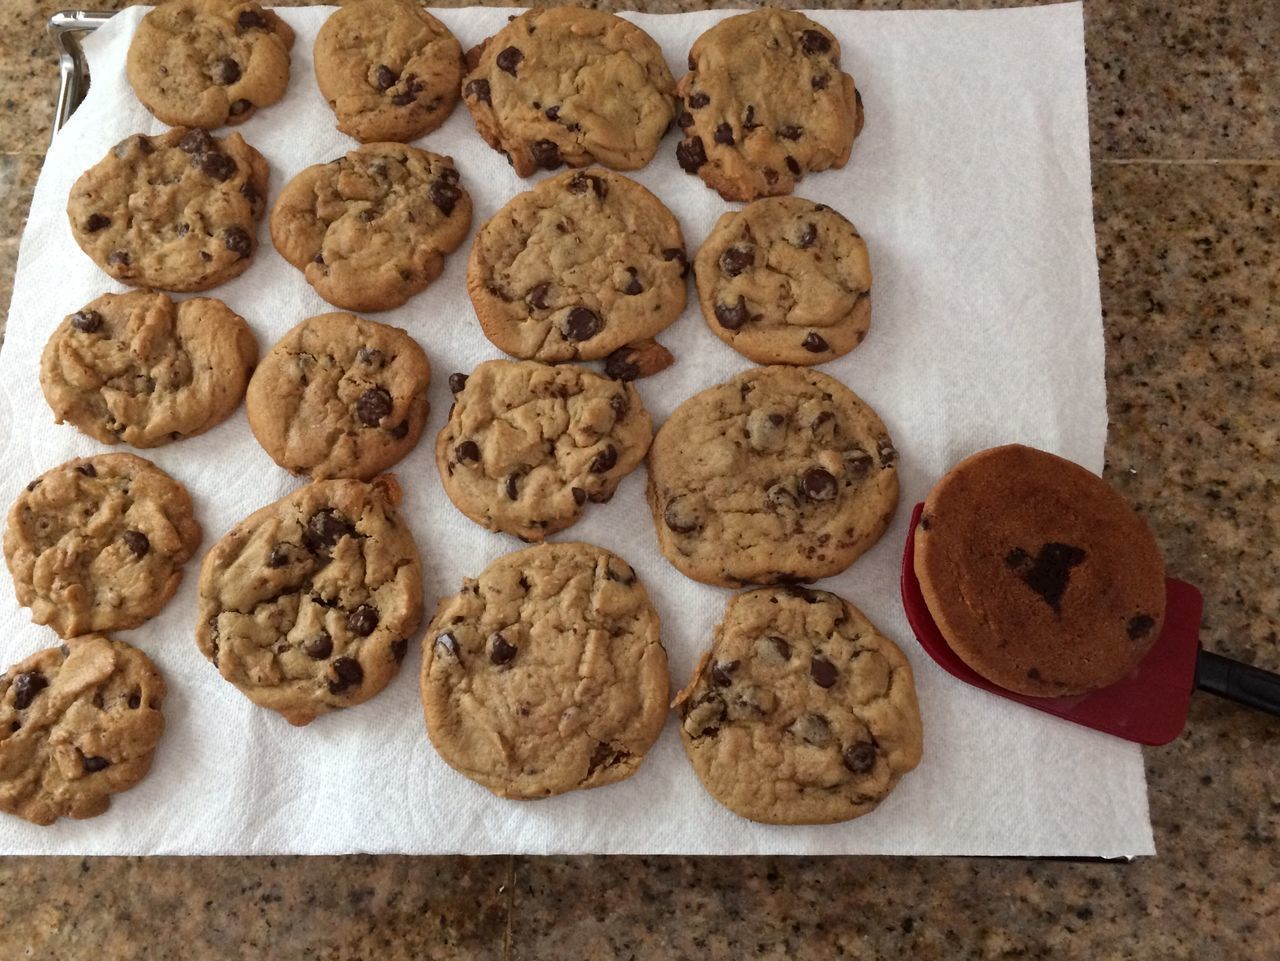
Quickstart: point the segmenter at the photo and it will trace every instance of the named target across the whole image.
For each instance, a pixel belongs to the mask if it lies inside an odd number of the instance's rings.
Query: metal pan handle
[[[1195,677],[1195,689],[1208,692],[1275,716],[1280,716],[1280,675],[1203,650],[1198,653]]]
[[[58,48],[59,58],[60,84],[50,136],[55,136],[84,98],[89,86],[88,68],[80,44],[81,35],[94,31],[108,22],[113,15],[112,11],[67,10],[53,14],[48,21],[47,29]]]

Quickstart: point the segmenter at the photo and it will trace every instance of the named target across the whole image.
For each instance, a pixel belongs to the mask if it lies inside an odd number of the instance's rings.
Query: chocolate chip
[[[825,352],[830,350],[830,346],[826,340],[815,332],[809,332],[802,342],[801,346],[808,352],[817,353]]]
[[[378,612],[372,605],[362,604],[348,614],[346,622],[348,630],[354,635],[360,637],[365,637],[371,634],[377,627],[380,619]]]
[[[408,638],[400,638],[392,642],[391,649],[392,656],[397,663],[402,662],[407,654]]]
[[[371,427],[377,426],[383,419],[391,413],[393,405],[391,395],[384,389],[379,387],[365,390],[358,398],[355,407],[357,417],[365,425]]]
[[[694,117],[686,111],[681,111],[677,117],[677,124],[682,130],[686,130],[694,124]]]
[[[543,310],[548,309],[548,304],[546,298],[550,291],[551,286],[549,282],[542,282],[529,289],[525,298],[528,305],[532,308],[538,310]]]
[[[696,173],[707,161],[706,155],[701,137],[696,136],[678,143],[676,151],[677,160],[682,169],[691,174]]]
[[[303,541],[307,548],[313,552],[318,552],[335,546],[341,537],[353,534],[355,529],[345,518],[332,508],[324,508],[313,514],[309,520],[303,533]]]
[[[130,255],[127,251],[121,250],[114,250],[108,256],[107,263],[111,265],[126,266],[130,265],[131,261]]]
[[[845,749],[842,753],[842,760],[847,769],[856,774],[866,774],[872,770],[876,762],[877,752],[874,743],[868,742],[860,742]]]
[[[810,672],[813,681],[823,688],[831,688],[837,682],[838,672],[834,664],[821,654],[816,653],[811,657]]]
[[[108,759],[100,756],[86,756],[82,755],[82,766],[85,773],[97,773],[109,767],[111,763]]]
[[[778,175],[777,171],[769,167],[763,168],[763,174],[767,184],[771,185],[776,183],[778,179]]]
[[[537,140],[532,143],[530,149],[535,164],[542,169],[551,170],[555,169],[561,165],[562,161],[558,145],[554,142],[549,140]]]
[[[454,635],[449,632],[444,632],[437,636],[434,646],[441,651],[450,655],[455,658],[460,658],[460,648]]]
[[[215,83],[222,85],[231,85],[241,78],[241,69],[239,64],[233,59],[229,57],[224,57],[217,62],[213,71],[213,79]]]
[[[461,190],[452,184],[441,180],[432,183],[428,192],[430,199],[446,216],[450,216],[453,212],[458,201],[462,195]]]
[[[92,463],[85,463],[77,467],[76,470],[83,475],[92,478],[97,476],[96,469]]]
[[[325,660],[331,655],[333,648],[332,637],[328,632],[322,630],[319,634],[305,641],[302,646],[304,652],[314,660]]]
[[[576,307],[571,310],[566,319],[565,334],[570,340],[580,342],[588,340],[600,332],[603,326],[601,319],[595,312],[585,307]]]
[[[605,449],[596,454],[591,463],[589,469],[591,473],[598,474],[605,473],[612,469],[616,466],[618,458],[618,453],[616,448],[612,445],[608,445]]]
[[[398,79],[398,74],[386,65],[379,65],[374,72],[374,85],[377,90],[381,91],[385,91],[394,85]]]
[[[624,382],[632,381],[638,378],[640,372],[639,366],[634,362],[639,353],[633,348],[625,345],[609,354],[605,362],[605,373],[611,379]]]
[[[720,325],[726,329],[735,331],[741,328],[749,319],[749,315],[744,297],[740,296],[736,304],[728,305],[717,303],[714,309],[715,316]]]
[[[786,730],[790,733],[811,745],[818,747],[824,747],[830,743],[832,735],[829,720],[823,715],[812,713],[799,715]]]
[[[358,350],[357,359],[362,363],[371,366],[379,368],[383,366],[385,360],[384,355],[380,350],[363,346]]]
[[[470,461],[479,463],[481,456],[481,452],[477,443],[468,439],[457,445],[454,452],[455,456],[459,463]]]
[[[630,296],[640,295],[644,289],[638,278],[638,271],[633,267],[627,267],[630,278],[623,290],[624,294]]]
[[[359,685],[362,681],[364,676],[363,669],[357,659],[346,657],[339,657],[332,662],[332,668],[336,676],[329,681],[329,691],[333,694],[341,693],[350,687]]]
[[[755,112],[754,105],[748,105],[744,113],[742,125],[744,129],[749,131],[757,128],[761,125],[755,122]]]
[[[777,636],[769,636],[769,640],[777,653],[783,660],[789,660],[791,656],[792,650],[790,644],[784,639]]]
[[[812,55],[829,52],[831,46],[831,41],[826,35],[815,30],[805,30],[801,36],[801,47],[804,53]]]
[[[687,276],[689,268],[688,260],[684,250],[677,248],[669,248],[662,251],[664,261],[675,261],[681,264],[681,278]]]
[[[865,476],[873,464],[873,460],[869,453],[859,447],[853,447],[844,453],[843,458],[847,474],[853,477]]]
[[[1128,621],[1127,629],[1127,633],[1130,640],[1138,640],[1149,634],[1155,624],[1155,620],[1152,616],[1145,614],[1139,614]]]
[[[666,525],[670,530],[678,534],[686,534],[699,530],[702,526],[702,522],[687,505],[681,505],[681,498],[674,498],[665,508],[663,518]]]
[[[480,102],[487,103],[491,103],[491,94],[489,82],[483,79],[476,79],[469,82],[466,86],[464,94]]]
[[[785,139],[796,141],[803,135],[803,129],[800,125],[784,125],[778,132],[779,136]]]
[[[726,122],[722,122],[716,128],[713,135],[715,143],[724,145],[733,146],[735,143],[732,126]]]
[[[1016,547],[1006,554],[1005,563],[1038,595],[1056,612],[1060,613],[1061,600],[1067,586],[1072,568],[1082,563],[1088,554],[1084,550],[1076,546],[1055,542],[1043,544],[1034,559],[1024,550]]]
[[[825,469],[818,467],[807,469],[800,477],[800,488],[807,497],[815,501],[825,501],[833,499],[837,492],[837,483],[835,477]]]
[[[27,484],[26,489],[29,492],[34,491],[41,483],[41,479],[37,479],[32,481]]]
[[[19,710],[26,709],[38,694],[49,685],[49,681],[42,673],[34,671],[17,674],[11,684],[14,691],[14,707]]]
[[[882,466],[886,467],[894,463],[897,459],[898,455],[896,449],[886,440],[882,440],[878,446],[877,451]]]
[[[451,392],[456,395],[464,389],[468,379],[468,375],[458,372],[449,374],[448,385]]]
[[[407,419],[393,427],[388,431],[391,437],[395,439],[402,439],[408,434],[409,426]]]
[[[788,155],[786,158],[786,165],[793,176],[800,177],[802,173],[802,169],[794,157]]]
[[[251,236],[242,228],[234,226],[226,229],[223,236],[225,248],[241,258],[250,256],[252,247]]]
[[[489,637],[490,657],[491,662],[496,665],[505,665],[514,660],[518,652],[517,647],[509,643],[505,637],[499,632],[495,632]]]
[[[194,158],[196,163],[205,175],[219,182],[224,182],[232,177],[236,172],[237,166],[234,160],[228,155],[219,151],[211,151],[206,153],[199,154]]]
[[[371,209],[367,209],[359,212],[358,219],[364,223],[369,223],[376,219],[378,216],[377,212]]]
[[[608,194],[608,185],[603,178],[597,176],[579,172],[568,183],[568,189],[573,193],[583,193],[589,188],[594,192],[598,199],[603,200]]]
[[[111,219],[99,213],[93,213],[86,219],[83,229],[88,232],[96,232],[110,225]]]
[[[718,260],[720,271],[729,277],[735,277],[754,265],[754,248],[734,246],[726,249]]]
[[[154,152],[155,148],[150,139],[144,135],[137,135],[134,139],[140,153],[144,155],[149,155]]]
[[[688,106],[695,109],[699,109],[706,106],[710,101],[709,95],[701,91],[691,94],[687,101]]]
[[[139,692],[135,690],[129,695],[127,703],[130,709],[138,709],[141,705],[141,697]]]
[[[267,19],[260,13],[253,10],[245,10],[240,13],[237,20],[237,33],[238,35],[252,29],[261,29],[267,27]]]
[[[102,326],[102,316],[98,311],[90,310],[83,310],[75,313],[71,319],[71,326],[78,331],[86,333],[96,333]]]
[[[724,687],[731,685],[732,681],[731,675],[738,669],[740,662],[736,660],[727,663],[721,662],[714,663],[711,672],[711,679],[714,685]]]
[[[505,491],[508,498],[513,501],[518,499],[520,482],[527,471],[527,468],[522,468],[510,474],[507,479],[505,485]]]
[[[234,101],[229,105],[229,115],[235,117],[242,115],[252,107],[252,104],[249,100],[241,98]]]
[[[571,493],[576,505],[580,507],[584,505],[587,499],[587,493],[584,489],[576,487],[571,487]]]
[[[496,65],[502,70],[513,76],[517,76],[517,67],[524,58],[522,51],[512,45],[499,52],[495,60]]]
[[[416,98],[416,93],[411,90],[408,90],[395,95],[391,99],[392,106],[400,107],[405,106],[413,102]]]
[[[122,535],[122,539],[129,550],[137,557],[143,557],[150,551],[150,545],[148,537],[142,532],[134,529],[124,530]]]
[[[199,128],[193,128],[181,138],[178,144],[179,149],[190,154],[206,153],[214,147],[213,140],[207,131]]]
[[[766,487],[766,501],[773,510],[794,509],[799,505],[796,497],[789,488],[782,484],[776,483]]]
[[[616,394],[610,398],[609,404],[611,409],[615,416],[615,422],[623,419],[629,414],[629,403],[624,394]]]
[[[797,242],[797,246],[803,249],[811,247],[817,241],[817,229],[815,224],[811,222],[806,224],[805,228]]]
[[[272,549],[268,558],[268,566],[272,568],[279,568],[286,565],[289,561],[288,552],[283,544],[276,544]]]
[[[811,86],[813,90],[822,90],[826,89],[829,83],[829,74],[819,74],[821,75],[816,75],[811,78]]]

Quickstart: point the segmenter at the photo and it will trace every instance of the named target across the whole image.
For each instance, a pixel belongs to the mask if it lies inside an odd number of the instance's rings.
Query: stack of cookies
[[[869,813],[921,759],[922,732],[911,669],[902,652],[840,596],[798,585],[844,572],[885,533],[898,503],[898,452],[880,416],[836,378],[813,368],[854,350],[869,333],[871,272],[866,246],[854,225],[830,205],[790,195],[806,174],[845,165],[863,122],[862,103],[833,34],[801,13],[770,9],[725,18],[692,43],[686,75],[677,82],[655,40],[615,15],[571,6],[527,11],[466,54],[446,27],[411,0],[356,0],[331,14],[314,43],[316,84],[353,149],[303,169],[278,192],[268,218],[272,246],[336,312],[301,318],[261,357],[251,326],[218,299],[168,296],[210,290],[251,268],[268,199],[268,161],[229,127],[280,101],[288,87],[294,33],[281,17],[251,0],[168,0],[143,18],[129,50],[128,77],[140,101],[172,130],[124,139],[73,185],[67,208],[73,238],[110,278],[135,290],[106,293],[62,321],[47,343],[39,378],[55,418],[104,443],[153,448],[212,430],[244,403],[254,438],[277,465],[305,483],[232,527],[203,557],[195,641],[214,669],[249,699],[299,726],[374,697],[393,680],[424,620],[422,565],[391,469],[416,448],[429,420],[429,358],[408,331],[360,316],[431,300],[431,288],[472,229],[473,201],[452,158],[408,144],[438,129],[461,99],[481,136],[522,178],[553,170],[478,226],[466,262],[466,287],[482,334],[506,356],[448,376],[453,403],[435,438],[441,493],[475,524],[532,545],[499,558],[438,605],[422,640],[421,691],[429,739],[447,764],[502,797],[535,798],[617,782],[635,773],[665,725],[671,691],[658,614],[632,565],[607,549],[553,537],[608,503],[625,476],[645,463],[657,546],[678,572],[701,583],[738,589],[688,686],[674,701],[688,757],[708,792],[735,813],[767,823],[829,823]],[[201,539],[185,489],[135,454],[103,454],[57,466],[31,483],[11,509],[4,548],[21,602],[66,639],[0,676],[0,808],[38,822],[93,815],[145,773],[161,730],[164,684],[146,656],[103,632],[132,628],[161,610]],[[690,270],[704,321],[717,338],[759,366],[685,400],[656,432],[637,383],[675,360],[656,339],[684,312]],[[623,174],[649,164],[674,124],[678,164],[740,208],[727,209],[691,258],[679,222],[658,196]]]

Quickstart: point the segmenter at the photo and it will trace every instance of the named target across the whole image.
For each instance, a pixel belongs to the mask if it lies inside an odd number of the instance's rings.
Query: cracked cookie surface
[[[10,509],[4,536],[4,550],[20,604],[32,608],[32,621],[50,626],[63,637],[136,627],[158,613],[179,586],[183,566],[199,545],[201,535],[187,490],[149,461],[131,454],[121,453],[74,459],[48,471],[27,485]]]
[[[352,480],[317,481],[250,515],[221,539],[204,559],[200,578],[196,638],[200,650],[222,674],[254,703],[279,712],[290,724],[305,725],[327,711],[359,704],[378,694],[393,678],[422,619],[422,570],[411,532],[396,513],[402,494],[393,476],[385,474],[371,483]]]
[[[1032,696],[1059,697],[1095,690],[1120,680],[1138,664],[1161,635],[1166,601],[1164,565],[1157,542],[1145,521],[1101,478],[1069,460],[1025,446],[1008,445],[976,453],[953,467],[930,492],[914,535],[914,566],[928,610],[953,651],[978,673],[1002,687]]]
[[[682,574],[706,583],[727,587],[824,578],[842,571],[879,539],[892,517],[898,498],[897,453],[884,425],[874,411],[839,381],[814,369],[772,366],[753,369],[684,401],[660,428],[650,449],[648,497],[662,553]]]
[[[871,319],[871,271],[865,244],[852,223],[830,207],[792,196],[755,200],[744,209],[723,214],[694,259],[694,272],[702,314],[715,335],[756,363],[810,365],[821,363],[848,353],[864,339]]]
[[[485,527],[534,541],[574,524],[590,502],[608,502],[622,478],[641,463],[652,439],[652,424],[637,390],[629,384],[615,382],[578,366],[502,361],[483,362],[468,376],[457,374],[450,378],[451,388],[456,386],[454,407],[436,442],[436,459],[445,492],[459,510]]]
[[[139,448],[150,448],[204,432],[227,418],[239,404],[258,356],[257,342],[245,321],[216,299],[195,298],[176,303],[163,293],[136,291],[122,294],[106,294],[63,320],[51,336],[42,354],[40,383],[57,423],[71,422],[80,430],[106,444],[124,442]]]
[[[156,746],[165,728],[161,708],[167,687],[147,655],[121,641],[90,633],[59,647],[42,650],[0,674],[0,809],[40,825],[49,825],[60,817],[89,818],[106,812],[111,795],[132,788],[148,773]]]
[[[245,399],[249,422],[257,441],[282,468],[317,479],[340,477],[369,479],[402,459],[418,442],[428,414],[429,361],[420,346],[402,329],[358,318],[348,313],[331,313],[309,318],[293,328],[267,353],[251,378]]]
[[[463,98],[483,139],[494,149],[507,154],[518,176],[527,177],[539,169],[555,169],[564,164],[578,168],[594,162],[619,170],[635,170],[650,162],[674,115],[675,84],[659,45],[642,29],[608,12],[569,6],[527,11],[467,54],[468,72],[462,81]]]
[[[757,589],[731,598],[710,649],[703,655],[689,685],[675,700],[686,752],[702,784],[722,805],[751,820],[779,824],[831,823],[859,817],[872,811],[921,760],[922,728],[911,666],[899,648],[880,634],[858,609],[832,593],[793,587]]]
[[[685,306],[687,262],[680,225],[661,201],[641,185],[619,174],[596,168],[562,173],[513,198],[478,231],[468,262],[467,287],[484,333],[498,348],[515,357],[552,362],[601,359],[626,344],[653,337],[677,319]]]
[[[463,65],[461,48],[449,29],[413,0],[365,0],[340,7],[327,19],[317,35],[314,54],[316,78],[321,91],[336,114],[339,130],[362,142],[391,141],[408,142],[434,130],[450,115],[458,100]]]
[[[744,201],[790,193],[806,172],[845,166],[863,122],[862,104],[852,77],[840,70],[840,44],[827,29],[799,12],[768,8],[726,18],[699,36],[690,50],[687,73],[676,88],[683,105],[677,121],[684,135],[676,149],[677,160],[686,172],[697,174],[726,200]]]
[[[126,63],[127,77],[142,104],[164,123],[209,129],[245,121],[258,110],[282,99],[289,81],[291,49],[295,32],[279,16],[256,3],[233,0],[166,0],[142,18],[130,45]]]
[[[443,271],[444,257],[462,244],[471,224],[472,204],[451,159],[397,143],[365,144],[336,160],[304,169],[285,186],[271,214],[270,226],[273,243],[282,256],[301,271],[320,296],[333,305],[347,310],[372,311],[396,308],[427,287]]]
[[[135,135],[121,141],[97,164],[80,177],[71,189],[67,209],[73,235],[80,248],[111,277],[131,286],[186,292],[206,290],[245,272],[257,248],[257,226],[264,209],[268,174],[267,161],[237,134],[215,139],[203,130],[176,128],[158,136]]]
[[[461,593],[441,601],[424,639],[421,688],[429,737],[447,764],[502,797],[527,800],[612,783],[633,775],[661,731],[667,712],[668,680],[665,650],[660,641],[658,616],[630,565],[608,551],[582,543],[550,543],[509,554],[491,563],[477,579],[465,579]]]

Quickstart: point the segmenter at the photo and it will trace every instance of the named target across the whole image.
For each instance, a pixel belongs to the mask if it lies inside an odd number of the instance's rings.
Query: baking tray
[[[83,100],[88,90],[90,80],[87,65],[81,45],[82,37],[102,26],[114,15],[113,11],[64,10],[53,14],[48,21],[47,29],[58,49],[60,81],[51,131],[51,140]]]

